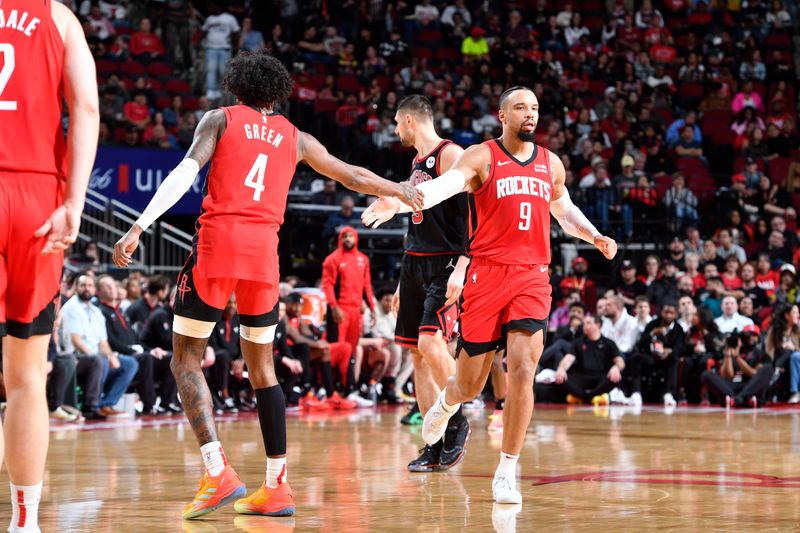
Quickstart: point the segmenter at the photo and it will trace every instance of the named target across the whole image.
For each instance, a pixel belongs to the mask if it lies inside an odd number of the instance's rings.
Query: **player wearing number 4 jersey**
[[[115,246],[114,259],[118,266],[128,266],[142,232],[187,192],[201,167],[211,161],[207,185],[191,253],[177,281],[172,364],[183,406],[201,448],[206,471],[194,500],[184,507],[183,518],[197,518],[245,495],[245,487],[234,470],[228,465],[214,426],[211,398],[200,364],[208,339],[232,292],[236,294],[239,311],[242,351],[258,401],[259,420],[267,456],[266,477],[259,490],[235,503],[238,513],[286,516],[295,513],[293,495],[286,480],[286,437],[284,397],[274,372],[272,344],[278,319],[278,231],[282,223],[288,191],[297,162],[305,161],[315,170],[361,193],[398,197],[412,205],[422,206],[421,196],[411,185],[391,183],[360,167],[351,166],[331,156],[317,140],[294,127],[288,120],[273,111],[275,103],[285,100],[291,93],[292,81],[283,64],[265,53],[240,53],[230,64],[223,83],[241,104],[207,112],[196,128],[193,143],[185,158],[165,180],[138,221]]]
[[[64,251],[76,238],[98,140],[99,118],[95,65],[79,22],[68,8],[50,0],[1,0],[0,5],[0,334],[2,338],[3,374],[7,403],[5,414],[5,463],[10,477],[12,509],[9,532],[38,532],[38,510],[49,437],[45,390],[47,377],[47,351],[57,307]],[[61,124],[63,99],[69,107],[69,130],[65,140]],[[0,465],[3,461],[3,438],[0,434]]]
[[[534,373],[543,350],[545,326],[551,303],[548,269],[550,258],[550,213],[568,234],[592,243],[610,260],[618,249],[612,239],[602,236],[571,201],[565,186],[565,171],[559,157],[534,143],[534,133],[539,114],[539,101],[530,89],[515,86],[501,95],[499,117],[504,129],[501,138],[468,148],[449,170],[437,179],[416,186],[425,194],[425,210],[464,190],[470,192],[470,263],[464,288],[456,372],[424,418],[423,438],[431,446],[445,433],[448,421],[462,402],[473,399],[483,388],[504,330],[508,373],[508,388],[503,417],[503,438],[500,462],[493,481],[493,494],[496,503],[521,503],[521,496],[516,487],[516,466],[533,410],[533,389]],[[404,209],[392,199],[380,199],[363,213],[362,218],[366,225],[378,225]]]

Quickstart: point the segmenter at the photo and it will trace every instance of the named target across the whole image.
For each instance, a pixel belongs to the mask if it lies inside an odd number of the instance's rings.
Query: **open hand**
[[[383,223],[391,219],[398,211],[400,207],[400,201],[394,198],[381,197],[368,207],[361,215],[361,219],[365,226],[375,228],[379,227]]]

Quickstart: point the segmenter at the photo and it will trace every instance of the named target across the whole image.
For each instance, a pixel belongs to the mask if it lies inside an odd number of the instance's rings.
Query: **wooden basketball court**
[[[499,437],[486,433],[488,411],[468,411],[473,430],[465,462],[446,474],[410,474],[405,467],[422,443],[418,427],[410,430],[398,423],[404,409],[362,410],[353,414],[289,415],[289,480],[295,491],[297,514],[291,519],[238,516],[230,505],[200,521],[181,521],[180,508],[193,497],[202,467],[194,437],[183,416],[112,423],[53,426],[40,522],[44,532],[215,532],[396,531],[400,532],[625,531],[796,531],[800,524],[800,409],[770,410],[677,409],[668,415],[662,408],[647,408],[638,414],[630,408],[577,408],[538,406],[522,456],[522,506],[494,506],[491,495],[491,483],[500,444]],[[264,460],[257,416],[250,413],[223,417],[218,425],[228,458],[251,490],[263,482]],[[0,524],[8,524],[10,508],[3,504]],[[3,482],[0,498],[8,502],[8,484]]]

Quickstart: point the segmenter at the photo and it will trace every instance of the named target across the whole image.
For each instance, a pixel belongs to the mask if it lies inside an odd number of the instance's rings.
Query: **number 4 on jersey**
[[[259,154],[256,160],[245,179],[244,184],[247,187],[254,188],[253,196],[253,200],[257,202],[260,201],[262,192],[265,190],[264,181],[265,172],[268,160],[268,156],[265,154]]]

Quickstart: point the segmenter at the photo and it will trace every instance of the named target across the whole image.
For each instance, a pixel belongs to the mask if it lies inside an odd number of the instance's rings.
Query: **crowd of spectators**
[[[625,364],[619,390],[652,398],[667,401],[703,401],[720,397],[721,385],[703,373],[724,377],[736,385],[773,372],[758,398],[800,400],[800,351],[796,331],[798,245],[796,211],[800,204],[800,163],[794,47],[798,15],[795,3],[778,0],[745,2],[592,0],[578,3],[545,0],[476,2],[467,0],[404,2],[349,0],[318,5],[288,0],[279,3],[273,25],[255,25],[250,1],[202,5],[178,1],[136,6],[118,0],[77,5],[99,65],[105,142],[136,146],[187,147],[195,125],[209,107],[231,102],[219,87],[225,60],[239,49],[265,49],[285,62],[297,83],[292,98],[278,107],[302,128],[317,135],[334,153],[393,179],[405,179],[411,155],[400,147],[392,121],[398,100],[410,93],[423,93],[433,101],[437,131],[465,146],[498,136],[497,98],[508,85],[532,86],[542,105],[536,141],[562,156],[571,194],[601,230],[621,240],[656,245],[653,255],[625,252],[609,276],[589,275],[594,258],[563,254],[564,247],[554,249],[555,318],[550,325],[566,327],[574,338],[580,329],[568,306],[579,302],[590,313],[605,317],[599,330],[619,345],[608,324],[637,322],[637,340],[626,337],[618,349]],[[338,205],[342,197],[332,181],[308,197],[320,205]],[[339,220],[331,216],[324,239],[355,218],[348,199]],[[551,360],[553,371],[572,346],[572,337]],[[356,207],[367,200],[354,194]],[[674,335],[676,323],[687,335]],[[735,404],[752,400],[735,396]],[[396,279],[394,271],[380,279]]]

